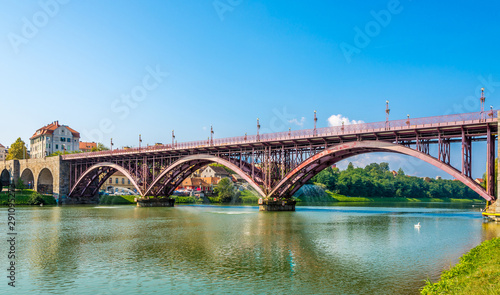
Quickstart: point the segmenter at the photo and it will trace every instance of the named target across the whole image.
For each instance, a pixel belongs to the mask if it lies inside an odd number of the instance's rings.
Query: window
[[[110,178],[109,181],[110,184],[112,184],[112,178]]]
[[[117,177],[115,180],[116,185],[117,184],[118,184],[119,179]]]
[[[56,149],[58,149],[59,148],[57,143],[56,145]]]
[[[129,178],[128,181],[129,186],[131,183]]]
[[[62,141],[60,142],[65,142],[65,138],[63,137],[62,136],[60,140]]]
[[[123,177],[122,179],[122,185],[126,184],[125,183],[125,179]]]

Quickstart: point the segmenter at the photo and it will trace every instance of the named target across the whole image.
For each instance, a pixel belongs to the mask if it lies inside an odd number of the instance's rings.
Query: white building
[[[68,126],[64,125],[60,125],[58,121],[56,121],[37,130],[34,135],[30,139],[30,154],[31,158],[42,158],[58,151],[64,152],[65,151],[70,152],[79,151],[79,144],[80,134]]]
[[[0,161],[4,161],[6,157],[6,149],[1,143],[0,145]]]

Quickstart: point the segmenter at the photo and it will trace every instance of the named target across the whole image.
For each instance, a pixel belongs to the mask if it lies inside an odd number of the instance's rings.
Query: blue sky
[[[478,88],[486,87],[486,105],[499,108],[500,84],[500,69],[497,55],[500,50],[500,5],[495,1],[408,1],[244,1],[239,0],[175,1],[27,1],[1,0],[0,23],[0,87],[2,127],[0,143],[8,146],[19,136],[26,140],[40,127],[56,120],[79,131],[83,140],[100,140],[108,145],[112,137],[116,147],[138,145],[138,135],[142,134],[143,144],[171,141],[171,130],[175,129],[177,141],[205,140],[213,124],[216,138],[256,133],[256,118],[260,117],[263,130],[269,132],[313,127],[313,110],[318,110],[318,127],[326,127],[330,116],[339,114],[352,120],[372,122],[385,120],[385,101],[390,100],[391,119],[431,116],[479,110]],[[409,161],[404,157],[382,154],[354,159],[360,166],[371,161],[386,160],[396,169]],[[474,150],[473,176],[481,177],[485,165],[484,146],[476,143]],[[444,175],[440,171],[425,164],[412,164],[415,175]],[[349,55],[344,48],[355,49]],[[359,29],[366,37],[358,37]]]

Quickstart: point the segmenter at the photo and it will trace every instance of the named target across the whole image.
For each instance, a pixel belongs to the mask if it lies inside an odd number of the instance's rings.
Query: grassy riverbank
[[[323,194],[314,198],[302,195],[298,196],[297,199],[298,202],[350,202],[385,202],[389,203],[396,202],[409,202],[413,203],[418,202],[440,202],[463,203],[484,203],[484,200],[476,199],[466,199],[444,198],[414,198],[392,197],[387,198],[383,197],[352,197],[334,193],[326,189]]]
[[[15,205],[37,205],[41,203],[48,205],[56,205],[56,200],[50,195],[44,195],[37,193],[33,190],[25,189],[21,190],[15,190]],[[0,194],[0,205],[8,205],[8,192],[3,190]]]
[[[475,294],[479,295],[484,294],[500,294],[500,238],[496,238],[484,242],[460,258],[460,262],[449,270],[443,273],[440,280],[436,283],[432,283],[428,281],[421,291],[421,294]]]

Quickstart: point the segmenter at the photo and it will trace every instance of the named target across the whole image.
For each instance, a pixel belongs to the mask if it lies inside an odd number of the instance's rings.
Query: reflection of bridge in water
[[[491,201],[497,200],[493,193],[495,146],[496,136],[498,132],[498,113],[493,111],[401,120],[264,134],[200,141],[170,144],[137,149],[117,150],[66,155],[59,160],[61,168],[56,176],[65,187],[57,186],[58,193],[67,195],[78,202],[84,202],[96,196],[99,189],[111,175],[118,171],[127,177],[142,196],[169,196],[185,178],[198,169],[210,163],[219,163],[233,170],[244,179],[264,198],[290,198],[302,186],[315,175],[325,168],[339,161],[356,155],[375,152],[390,152],[408,155],[422,160],[439,168],[462,182],[485,199]],[[472,143],[486,140],[487,180],[487,191],[471,178],[472,166]],[[452,143],[461,143],[461,150],[453,152],[461,154],[461,166],[459,170],[450,164]],[[430,144],[438,145],[437,155],[430,155]]]

